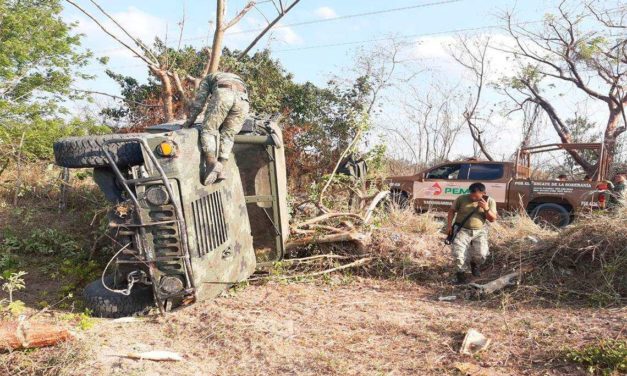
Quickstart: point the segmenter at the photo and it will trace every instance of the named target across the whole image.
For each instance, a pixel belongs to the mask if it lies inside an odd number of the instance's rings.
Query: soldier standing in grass
[[[229,158],[234,142],[234,137],[241,129],[249,111],[249,101],[246,86],[240,77],[231,73],[218,72],[208,74],[200,84],[195,99],[192,104],[189,117],[183,126],[191,127],[206,104],[207,108],[202,122],[201,139],[201,145],[205,162],[205,172],[202,178],[203,185],[207,185],[226,178],[224,170],[224,165]]]
[[[452,250],[456,271],[455,283],[461,284],[467,282],[466,274],[469,261],[473,276],[480,277],[480,268],[488,255],[489,251],[486,221],[493,222],[497,219],[496,201],[486,195],[486,186],[481,183],[472,183],[469,188],[470,193],[458,197],[454,202],[448,213],[447,233],[452,233],[454,223],[461,228],[452,242]]]

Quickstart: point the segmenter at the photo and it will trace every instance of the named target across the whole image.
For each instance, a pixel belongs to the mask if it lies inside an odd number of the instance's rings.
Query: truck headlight
[[[183,290],[184,286],[182,280],[174,276],[165,276],[161,278],[160,285],[160,289],[164,292],[170,294],[174,294],[179,292]]]
[[[161,206],[167,204],[170,200],[169,196],[167,191],[163,185],[156,185],[148,188],[145,193],[145,199],[151,204],[157,206]]]

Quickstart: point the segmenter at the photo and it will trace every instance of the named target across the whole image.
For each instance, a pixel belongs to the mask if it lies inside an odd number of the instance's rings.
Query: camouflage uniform
[[[240,131],[249,111],[249,102],[245,84],[239,76],[229,73],[218,72],[208,74],[202,81],[199,87],[194,101],[191,107],[190,116],[184,125],[191,126],[205,106],[205,102],[207,106],[202,122],[201,141],[202,150],[205,155],[216,155],[222,160],[228,160],[234,143],[234,136]],[[219,145],[216,137],[219,136]]]
[[[482,265],[489,254],[488,235],[487,229],[485,228],[475,230],[471,229],[463,228],[458,232],[452,245],[452,253],[454,260],[456,271],[464,272],[468,270],[468,261],[474,262],[477,265]]]
[[[626,195],[627,189],[625,181],[614,184],[612,183],[608,183],[608,187],[611,191],[610,197],[608,203],[610,208],[622,206],[623,202],[627,196]]]
[[[455,220],[461,222],[467,215],[472,214],[464,225],[457,234],[452,244],[451,249],[457,272],[464,272],[468,270],[468,261],[477,265],[482,265],[489,254],[488,235],[488,231],[485,225],[486,219],[485,211],[481,208],[477,208],[478,203],[472,201],[469,195],[464,195],[457,198],[453,204],[453,208],[457,214]],[[492,197],[487,200],[490,211],[496,212],[496,203]]]

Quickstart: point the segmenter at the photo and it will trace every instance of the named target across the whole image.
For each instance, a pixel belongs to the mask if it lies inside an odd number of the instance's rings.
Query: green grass
[[[598,343],[586,346],[582,348],[567,351],[566,355],[566,359],[571,362],[580,364],[586,367],[587,371],[591,374],[610,375],[617,373],[623,374],[627,372],[627,341],[623,340],[603,340]]]

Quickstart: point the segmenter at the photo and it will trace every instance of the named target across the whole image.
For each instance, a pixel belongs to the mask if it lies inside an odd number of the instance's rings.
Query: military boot
[[[218,172],[217,176],[216,181],[220,181],[224,180],[228,178],[228,173],[225,167],[226,165],[227,160],[220,158],[219,157],[218,164],[219,162],[222,166],[222,169]]]
[[[457,285],[466,284],[468,281],[467,277],[465,273],[461,271],[457,271],[455,275],[455,279],[453,280],[453,284]]]
[[[481,276],[480,265],[474,262],[471,262],[470,264],[471,268],[471,272],[474,277],[479,277]]]
[[[205,171],[204,175],[202,179],[203,185],[208,185],[213,183],[217,180],[218,176],[223,169],[223,165],[213,156],[205,156]]]

